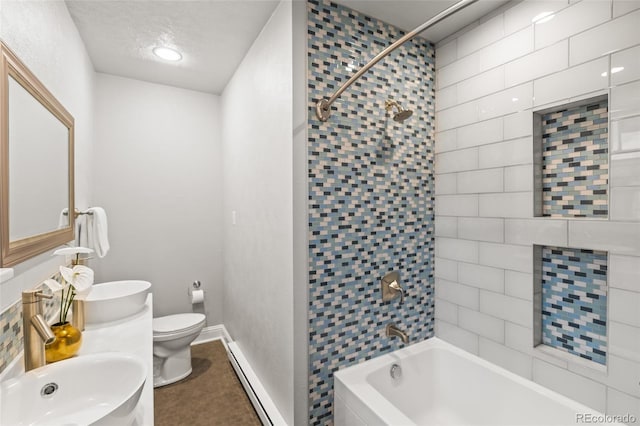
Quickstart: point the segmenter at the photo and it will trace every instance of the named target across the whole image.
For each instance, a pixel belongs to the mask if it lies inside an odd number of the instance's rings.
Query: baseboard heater
[[[264,426],[286,426],[286,423],[255,373],[247,361],[239,347],[235,342],[224,343],[227,350],[228,357],[249,398],[261,421]]]

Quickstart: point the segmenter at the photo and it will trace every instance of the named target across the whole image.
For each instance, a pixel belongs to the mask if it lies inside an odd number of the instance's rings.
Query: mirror
[[[0,91],[0,173],[1,177],[0,192],[0,235],[1,253],[0,266],[9,267],[74,239],[74,205],[73,152],[74,120],[69,113],[6,45],[0,41],[0,68],[1,72]]]

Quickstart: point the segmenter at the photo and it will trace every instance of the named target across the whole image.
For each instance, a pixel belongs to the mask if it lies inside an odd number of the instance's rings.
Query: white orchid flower
[[[82,296],[88,294],[94,281],[94,273],[92,269],[82,265],[77,265],[72,268],[68,268],[60,265],[60,272],[62,276],[76,291],[77,295]]]
[[[59,291],[64,290],[68,287],[66,286],[61,284],[57,281],[52,279],[48,279],[44,281],[44,284],[54,293]]]
[[[67,247],[60,249],[57,250],[53,252],[53,255],[70,255],[87,254],[91,254],[95,251],[93,249],[79,246],[74,246],[76,247]]]

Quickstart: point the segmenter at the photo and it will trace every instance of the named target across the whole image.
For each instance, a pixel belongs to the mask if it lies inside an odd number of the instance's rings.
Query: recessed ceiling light
[[[182,55],[177,51],[173,49],[166,47],[156,47],[153,49],[153,53],[160,58],[169,61],[178,61],[182,59]]]
[[[539,24],[541,24],[549,21],[555,17],[554,13],[550,11],[545,11],[540,13],[532,18],[532,23]]]

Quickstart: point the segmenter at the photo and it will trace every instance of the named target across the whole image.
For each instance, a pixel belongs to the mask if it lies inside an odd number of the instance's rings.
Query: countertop
[[[135,426],[152,426],[154,422],[153,361],[152,303],[152,294],[148,294],[145,307],[141,312],[122,320],[96,325],[86,325],[83,335],[83,342],[77,356],[96,353],[111,352],[124,352],[133,354],[141,358],[147,364],[147,377],[137,409]]]

